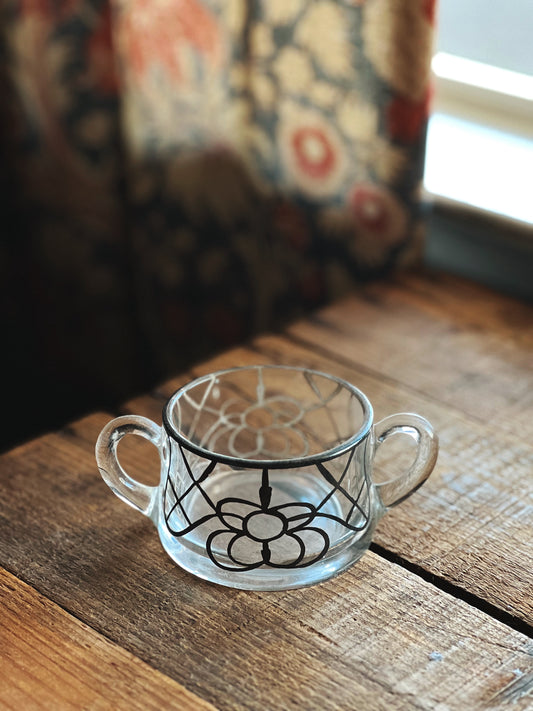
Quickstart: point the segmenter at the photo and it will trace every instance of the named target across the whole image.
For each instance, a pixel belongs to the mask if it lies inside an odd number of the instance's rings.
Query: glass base
[[[346,526],[347,505],[329,483],[317,477],[315,472],[271,471],[267,485],[261,486],[261,471],[224,472],[203,483],[203,492],[196,490],[188,503],[188,512],[192,521],[207,520],[186,535],[176,536],[169,531],[164,516],[160,517],[158,528],[163,546],[172,559],[182,568],[207,581],[239,589],[269,591],[289,589],[311,585],[328,579],[347,569],[363,555],[371,541],[376,521],[374,501],[370,501],[370,522],[351,516],[350,525],[362,528],[355,531]],[[212,516],[213,508],[210,502],[217,502],[217,516]]]

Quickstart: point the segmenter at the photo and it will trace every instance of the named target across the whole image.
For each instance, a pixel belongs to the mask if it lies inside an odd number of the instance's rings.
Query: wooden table
[[[250,593],[209,585],[183,572],[164,554],[151,523],[115,498],[99,477],[93,455],[95,438],[112,413],[97,413],[3,455],[0,461],[0,703],[1,709],[211,709],[358,709],[425,709],[436,711],[507,708],[517,711],[533,707],[533,308],[468,282],[447,276],[412,274],[372,286],[290,327],[283,335],[260,337],[248,346],[223,354],[124,406],[124,411],[146,415],[160,422],[162,405],[172,390],[195,375],[230,365],[273,362],[317,367],[352,381],[371,397],[378,419],[395,411],[416,411],[430,419],[440,434],[441,450],[436,470],[423,488],[381,521],[372,548],[356,566],[337,578],[308,589],[276,593]],[[148,483],[157,471],[157,454],[149,444],[132,436],[121,443],[123,464]],[[390,468],[392,456],[383,456],[381,466]]]

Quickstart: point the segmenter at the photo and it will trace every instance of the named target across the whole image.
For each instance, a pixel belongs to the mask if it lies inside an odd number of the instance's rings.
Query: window
[[[533,44],[530,39],[533,26],[533,3],[529,0],[514,0],[507,2],[500,0],[440,0],[439,11],[437,48],[439,51],[520,73],[533,75]]]
[[[437,49],[433,64],[436,88],[433,116],[429,126],[426,162],[425,187],[435,200],[496,214],[523,225],[533,225],[533,64],[533,44],[530,37],[533,24],[533,2],[529,0],[515,0],[511,3],[490,3],[485,0],[442,0],[439,13]]]

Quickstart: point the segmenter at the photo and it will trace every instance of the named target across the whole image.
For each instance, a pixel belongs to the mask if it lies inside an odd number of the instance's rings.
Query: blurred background
[[[531,145],[531,58],[523,51],[530,3],[515,3],[512,8],[442,0],[439,13],[434,0],[252,0],[2,0],[0,20],[0,225],[0,275],[4,387],[1,449],[58,426],[93,409],[109,409],[207,355],[265,330],[275,329],[363,283],[422,262],[466,274],[524,297],[531,293],[531,225],[530,176],[524,174]]]

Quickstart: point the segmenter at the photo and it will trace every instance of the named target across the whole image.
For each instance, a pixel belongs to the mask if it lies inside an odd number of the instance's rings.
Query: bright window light
[[[438,52],[432,60],[432,68],[437,78],[471,86],[505,95],[512,96],[526,100],[533,101],[533,77],[528,75],[442,52]]]
[[[521,222],[533,224],[533,141],[445,114],[435,113],[431,119],[428,134],[425,173],[425,186],[429,193],[466,205],[502,215]]]

